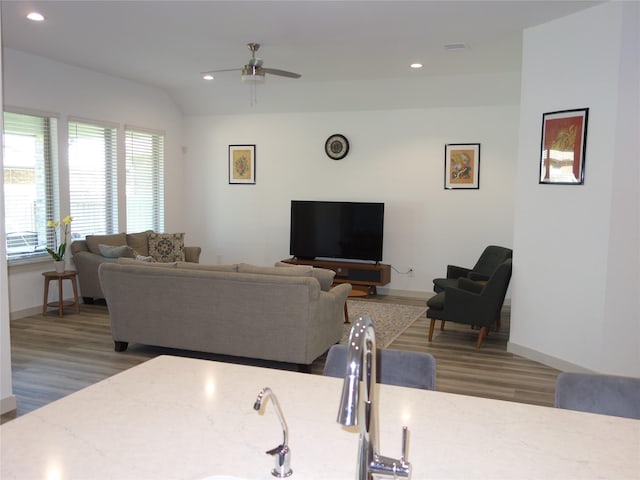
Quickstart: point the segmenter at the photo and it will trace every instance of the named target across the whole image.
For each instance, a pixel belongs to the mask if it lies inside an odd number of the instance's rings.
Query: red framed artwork
[[[586,142],[587,134],[588,108],[543,113],[539,184],[583,185],[584,181],[584,173]]]

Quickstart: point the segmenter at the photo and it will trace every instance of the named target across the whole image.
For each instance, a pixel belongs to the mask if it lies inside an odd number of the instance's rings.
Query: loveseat
[[[70,248],[73,255],[72,259],[78,272],[79,289],[85,303],[92,303],[96,299],[104,299],[98,276],[98,267],[103,263],[117,263],[119,257],[136,258],[143,258],[147,261],[171,262],[177,260],[198,263],[201,251],[200,247],[184,247],[184,234],[159,234],[149,230],[142,232],[129,234],[125,233],[106,235],[87,235],[85,240],[76,240],[71,243]]]
[[[332,285],[334,272],[310,267],[288,266],[263,267],[246,264],[220,265],[204,265],[182,262],[167,264],[152,264],[121,258],[118,263],[102,263],[99,268],[99,276],[109,311],[112,335],[116,351],[126,350],[130,342],[157,346],[290,363],[307,366],[341,339],[344,320],[344,305],[351,288],[350,284]]]

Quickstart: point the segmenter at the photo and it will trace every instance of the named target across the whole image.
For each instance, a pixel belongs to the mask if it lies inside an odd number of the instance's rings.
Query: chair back
[[[486,275],[491,276],[497,267],[506,260],[512,258],[512,249],[499,246],[491,245],[486,247],[473,268],[472,271]]]
[[[481,293],[481,295],[487,299],[487,308],[490,312],[490,318],[495,319],[499,315],[502,308],[512,273],[512,259],[505,259],[494,271]]]
[[[556,386],[555,407],[560,408],[636,419],[640,419],[640,379],[620,376],[597,374],[573,373],[562,372],[557,378]]]
[[[404,351],[389,349],[377,349],[377,374],[379,383],[430,390],[435,390],[436,363],[434,357],[428,353]],[[332,345],[328,353],[323,374],[329,376],[343,378],[346,372],[347,352],[347,346],[342,344]]]

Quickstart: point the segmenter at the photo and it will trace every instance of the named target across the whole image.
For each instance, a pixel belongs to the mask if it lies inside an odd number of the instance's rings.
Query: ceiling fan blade
[[[280,76],[291,78],[300,78],[301,74],[296,73],[278,69],[267,68],[263,68],[264,72],[267,73]]]
[[[243,69],[239,68],[232,68],[230,69],[223,69],[211,70],[203,72],[201,73],[203,74],[216,73],[234,71],[240,71]]]

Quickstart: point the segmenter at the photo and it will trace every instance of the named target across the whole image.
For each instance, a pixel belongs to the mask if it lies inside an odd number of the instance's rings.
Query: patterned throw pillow
[[[172,234],[164,233],[149,233],[149,237],[148,241],[149,245],[149,256],[153,257],[158,262],[170,262],[183,261],[185,260],[184,251],[184,233],[176,233]]]

